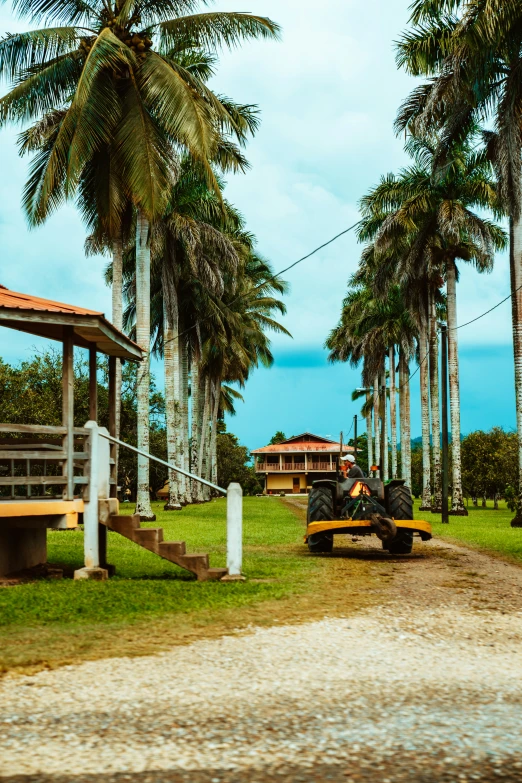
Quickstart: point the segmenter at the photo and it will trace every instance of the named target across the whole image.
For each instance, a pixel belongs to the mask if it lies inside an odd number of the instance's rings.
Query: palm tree
[[[138,369],[138,446],[148,452],[149,427],[148,416],[150,377],[150,224],[162,216],[176,167],[176,152],[180,145],[204,165],[209,182],[219,190],[209,163],[219,153],[220,141],[219,126],[238,128],[237,119],[197,75],[193,74],[173,57],[183,40],[193,48],[215,49],[224,45],[230,47],[249,37],[278,37],[278,27],[268,19],[241,13],[209,13],[184,16],[182,12],[196,5],[167,0],[160,5],[152,0],[109,3],[99,0],[86,6],[52,0],[43,7],[30,0],[22,7],[25,15],[57,26],[7,36],[0,43],[0,75],[13,82],[13,88],[0,102],[0,122],[40,119],[65,106],[52,138],[35,160],[25,195],[26,208],[33,223],[42,222],[64,199],[76,193],[86,166],[104,149],[111,148],[111,160],[125,194],[136,208],[137,290],[136,336],[146,358]],[[148,459],[139,458],[137,511],[145,519],[153,518],[149,500]]]
[[[461,139],[472,130],[476,121],[493,120],[496,134],[486,134],[499,183],[499,202],[510,218],[510,271],[515,377],[517,428],[519,440],[519,501],[513,526],[522,526],[522,169],[522,89],[519,75],[522,64],[522,10],[517,3],[483,3],[478,0],[433,3],[428,0],[422,0],[416,3],[412,21],[415,28],[404,36],[399,46],[398,60],[411,74],[431,77],[428,82],[417,89],[403,106],[398,118],[397,129],[428,127],[442,128],[438,165],[444,165],[455,139]]]
[[[371,475],[372,466],[374,462],[373,453],[373,401],[372,396],[373,390],[370,388],[363,388],[361,389],[357,389],[352,392],[352,401],[357,401],[364,397],[365,401],[361,409],[361,414],[366,423],[367,444],[368,464],[368,475]],[[334,351],[332,351],[332,357],[329,361],[333,361]]]
[[[421,317],[423,334],[426,334],[427,303],[426,298],[431,279],[442,274],[446,277],[448,294],[448,320],[450,379],[450,398],[453,453],[453,482],[452,514],[466,515],[462,493],[460,455],[460,408],[457,331],[456,294],[457,258],[473,263],[479,271],[489,271],[492,267],[495,250],[505,247],[506,236],[500,227],[472,211],[472,207],[487,209],[495,208],[497,201],[495,181],[485,152],[474,152],[471,140],[454,146],[451,161],[444,169],[434,174],[434,163],[437,150],[436,140],[412,137],[406,146],[414,160],[414,165],[400,172],[399,176],[389,175],[362,201],[363,215],[368,221],[369,229],[362,235],[374,241],[377,254],[383,258],[376,275],[377,285],[387,285],[390,279],[390,266],[386,255],[394,251],[393,271],[407,296],[418,300],[420,290],[424,305],[415,308]],[[425,360],[426,344],[423,336],[423,355]],[[430,413],[425,405],[425,415]]]
[[[387,393],[382,400],[379,390],[386,385],[384,363],[386,355],[395,355],[395,346],[399,345],[401,357],[411,356],[411,345],[414,329],[411,317],[404,305],[399,287],[390,290],[386,298],[376,297],[373,264],[376,257],[371,246],[363,252],[359,271],[350,280],[348,293],[344,301],[339,324],[332,330],[324,346],[330,350],[329,361],[349,361],[355,367],[363,360],[362,380],[365,387],[373,389],[373,412],[375,424],[375,462],[381,462],[381,423],[387,433]],[[408,429],[403,417],[410,408],[402,404],[402,393],[407,394],[406,385],[401,382],[401,431]],[[406,459],[402,459],[403,471],[408,469],[408,450],[406,446]],[[392,417],[392,442],[396,442],[395,425]],[[382,465],[383,478],[387,478],[386,458]],[[397,465],[397,454],[392,451],[392,464]],[[384,451],[385,457],[388,450],[387,436]],[[390,376],[395,371],[392,360]],[[410,473],[405,477],[411,486]],[[368,432],[369,443],[371,439],[371,425]],[[401,441],[401,453],[405,447]],[[390,345],[394,351],[390,354]],[[390,402],[390,409],[395,408]]]

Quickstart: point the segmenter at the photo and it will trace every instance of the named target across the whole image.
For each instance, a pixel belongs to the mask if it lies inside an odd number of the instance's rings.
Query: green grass
[[[499,509],[495,511],[491,500],[487,508],[475,507],[470,503],[468,509],[469,517],[458,517],[450,516],[448,525],[442,525],[440,515],[417,511],[420,504],[417,500],[415,504],[417,518],[424,519],[432,524],[434,535],[442,537],[448,540],[469,545],[522,562],[522,528],[511,528],[510,524],[513,514],[506,507],[504,502],[499,502]]]
[[[114,533],[108,533],[108,560],[116,566],[116,576],[103,583],[47,579],[0,588],[0,672],[17,671],[25,673],[97,658],[153,654],[177,644],[238,632],[250,626],[297,622],[359,609],[377,601],[375,586],[379,584],[378,564],[346,558],[314,558],[302,541],[305,530],[304,513],[276,498],[244,498],[244,583],[197,582],[192,575]],[[158,520],[150,525],[163,527],[165,540],[186,540],[188,552],[209,552],[212,567],[226,565],[226,505],[223,499],[208,504],[186,508],[180,512],[164,512],[160,503],[152,504]],[[83,534],[80,530],[48,533],[48,562],[63,566],[69,574],[83,564]],[[123,506],[122,513],[132,513],[133,508]]]
[[[30,671],[104,657],[152,654],[200,638],[235,633],[248,626],[296,622],[355,611],[387,598],[383,558],[360,558],[349,548],[332,558],[314,558],[303,544],[304,522],[303,513],[276,498],[244,498],[244,572],[249,579],[244,583],[197,583],[191,574],[156,556],[115,533],[109,533],[109,561],[117,567],[116,576],[104,583],[44,579],[0,589],[0,671]],[[416,511],[418,516],[432,522],[435,535],[522,562],[522,530],[510,528],[511,513],[502,505],[500,511],[470,507],[469,518],[450,517],[450,524],[444,527],[437,516]],[[186,540],[188,551],[209,553],[212,567],[226,565],[226,507],[224,499],[185,509],[181,512],[164,512],[160,503],[153,505],[158,520],[150,525],[164,527],[165,540]],[[83,565],[83,534],[80,530],[48,533],[48,561],[62,565],[70,572]],[[132,513],[133,508],[123,506],[122,513]]]
[[[42,624],[78,624],[119,622],[148,616],[186,613],[201,609],[215,609],[248,604],[253,602],[280,598],[300,590],[306,575],[317,569],[317,565],[301,546],[303,526],[293,513],[275,499],[245,498],[244,556],[244,572],[249,578],[245,584],[197,583],[190,573],[164,560],[115,533],[108,533],[108,559],[116,568],[116,576],[106,583],[41,580],[0,591],[0,627]],[[164,512],[161,503],[152,504],[158,520],[149,525],[163,527],[165,540],[186,540],[188,551],[209,553],[211,566],[224,566],[226,562],[226,503],[224,499],[176,512]],[[73,569],[83,566],[83,533],[79,531],[53,531],[48,534],[48,561]],[[296,550],[293,557],[287,556],[292,549]],[[130,514],[133,509],[122,508]]]

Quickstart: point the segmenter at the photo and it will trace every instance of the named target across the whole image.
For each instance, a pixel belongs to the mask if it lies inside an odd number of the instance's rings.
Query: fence
[[[89,458],[88,447],[89,430],[85,428],[75,428],[70,432],[63,426],[0,424],[0,497],[14,499],[61,497],[66,500],[73,500],[76,486],[88,485],[88,477],[85,473],[85,467]]]

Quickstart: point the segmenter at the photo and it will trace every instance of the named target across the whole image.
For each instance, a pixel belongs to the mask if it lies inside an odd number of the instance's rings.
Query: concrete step
[[[143,528],[141,529],[135,529],[133,537],[134,541],[145,548],[158,554],[159,552],[159,546],[163,540],[163,528]]]
[[[121,534],[128,538],[134,539],[134,535],[137,530],[139,530],[140,524],[140,519],[139,515],[134,515],[130,516],[112,516],[108,519],[107,526],[112,530]]]
[[[180,566],[192,572],[197,576],[198,580],[204,580],[206,572],[209,570],[209,558],[208,554],[200,553],[192,553],[181,556],[177,562]]]
[[[110,529],[121,534],[141,546],[195,574],[198,581],[217,580],[227,574],[227,568],[209,568],[209,555],[205,553],[186,553],[186,545],[184,541],[163,541],[164,532],[162,528],[140,528],[140,516],[136,514],[131,516],[110,516],[104,524]]]
[[[207,571],[207,580],[219,580],[224,576],[228,574],[228,568],[209,568]]]
[[[177,558],[184,556],[186,553],[186,545],[184,541],[171,541],[169,542],[161,542],[159,545],[159,554],[164,558],[175,562]]]

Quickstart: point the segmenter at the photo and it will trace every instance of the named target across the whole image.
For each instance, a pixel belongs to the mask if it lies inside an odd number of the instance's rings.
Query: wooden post
[[[64,492],[64,500],[74,500],[74,467],[73,463],[74,445],[74,435],[73,431],[74,425],[74,328],[69,326],[63,326],[63,351],[62,384],[63,401],[62,408],[62,424],[67,430],[63,443],[66,459],[63,465],[63,475],[67,477],[67,482]]]
[[[89,485],[88,500],[84,500],[84,567],[75,571],[74,576],[75,580],[87,579],[104,580],[108,578],[107,570],[100,566],[99,555],[100,551],[99,538],[100,527],[99,520],[99,501],[107,498],[109,487],[109,442],[99,435],[100,427],[93,421],[88,421],[85,426],[90,431],[89,444],[89,461],[88,465]]]
[[[109,434],[113,437],[117,437],[117,357],[109,356],[109,392],[108,396],[109,416]],[[107,561],[107,528],[104,524],[99,524],[99,563],[102,569],[106,569],[111,577],[115,571],[114,566],[110,566]],[[110,457],[114,462],[110,467],[110,475],[109,498],[117,498],[118,462],[118,445],[110,443]]]
[[[98,423],[98,400],[97,377],[97,351],[95,343],[89,349],[89,420],[94,421]]]
[[[243,505],[243,492],[239,483],[231,483],[227,490],[227,561],[228,575],[224,577],[222,581],[242,581],[244,578],[241,573],[242,567],[242,527]]]

